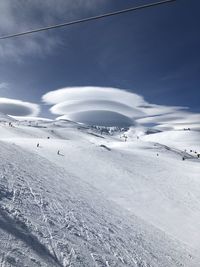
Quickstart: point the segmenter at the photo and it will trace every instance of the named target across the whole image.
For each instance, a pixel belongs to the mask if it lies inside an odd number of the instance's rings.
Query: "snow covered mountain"
[[[68,121],[43,121],[34,122],[15,122],[11,128],[7,125],[0,125],[0,258],[0,266],[179,266],[199,266],[200,258],[200,211],[199,207],[200,199],[200,160],[197,156],[200,151],[199,143],[200,133],[192,131],[171,131],[145,135],[145,129],[132,129],[127,132],[127,141],[119,134],[109,135],[86,126]]]

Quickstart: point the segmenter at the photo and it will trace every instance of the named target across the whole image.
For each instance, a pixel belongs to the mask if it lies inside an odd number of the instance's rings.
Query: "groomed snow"
[[[11,128],[3,122],[0,126],[1,151],[0,156],[0,255],[1,266],[192,266],[199,266],[200,258],[200,211],[199,207],[200,199],[200,159],[190,149],[199,153],[199,132],[189,131],[172,131],[147,135],[137,134],[144,130],[139,129],[131,133],[125,143],[123,134],[108,135],[95,131],[88,127],[71,122],[59,121],[54,122],[38,121],[38,123],[16,122]],[[186,159],[182,160],[183,155]]]

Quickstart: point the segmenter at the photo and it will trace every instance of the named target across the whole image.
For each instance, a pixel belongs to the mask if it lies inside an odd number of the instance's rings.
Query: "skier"
[[[39,147],[39,143],[37,143],[37,147]]]
[[[60,150],[58,150],[57,153],[57,155],[60,155]]]
[[[123,137],[125,142],[126,142],[128,137],[126,137],[128,136],[124,134]]]

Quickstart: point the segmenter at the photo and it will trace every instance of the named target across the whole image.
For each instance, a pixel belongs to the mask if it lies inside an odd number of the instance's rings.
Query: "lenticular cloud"
[[[54,104],[50,110],[53,114],[64,115],[58,118],[73,120],[84,123],[89,124],[101,125],[108,126],[129,126],[134,124],[134,119],[145,115],[145,113],[136,107],[139,105],[143,105],[146,103],[142,97],[136,94],[131,93],[124,90],[113,88],[89,87],[75,87],[73,88],[65,88],[49,92],[43,96],[43,101],[48,104]]]
[[[15,116],[36,116],[39,114],[40,110],[39,106],[37,104],[26,102],[20,100],[5,98],[0,98],[0,112],[8,115]]]
[[[77,100],[81,101],[98,100],[104,100],[118,102],[126,105],[130,105],[132,107],[134,102],[134,105],[145,105],[146,101],[145,103],[144,98],[136,94],[128,92],[127,91],[114,88],[100,87],[70,87],[66,88],[60,89],[46,93],[42,98],[45,103],[50,104],[57,104],[66,101],[72,101]]]
[[[128,117],[116,112],[99,110],[94,110],[96,111],[85,111],[73,113],[69,115],[64,115],[60,117],[57,118],[60,119],[68,119],[74,121],[80,122],[85,124],[90,125],[106,126],[110,127],[114,126],[123,127],[128,127],[133,125],[134,124],[133,120]]]
[[[144,125],[150,123],[162,128],[162,126],[172,128],[177,128],[177,125],[188,125],[196,127],[200,126],[199,114],[196,114],[188,112],[186,107],[158,105],[149,103],[140,95],[116,88],[96,87],[68,87],[49,92],[43,95],[42,99],[46,104],[53,105],[50,109],[51,113],[58,115],[61,115],[56,119],[66,119],[88,124],[110,126],[128,126],[136,124]],[[176,113],[180,116],[177,118]]]
[[[55,105],[50,109],[53,114],[57,114],[60,115],[79,111],[83,111],[85,112],[90,110],[93,111],[102,110],[106,111],[110,111],[124,114],[125,116],[136,117],[146,114],[137,109],[122,103],[114,101],[106,100],[97,100],[93,99],[95,100],[90,100],[78,101],[80,100],[74,101],[66,101]]]

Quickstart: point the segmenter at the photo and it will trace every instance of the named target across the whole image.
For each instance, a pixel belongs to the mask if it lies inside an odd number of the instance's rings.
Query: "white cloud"
[[[66,119],[89,124],[108,125],[112,126],[115,124],[127,126],[135,123],[146,126],[151,125],[160,129],[177,129],[190,127],[196,129],[200,128],[200,114],[197,114],[189,112],[187,107],[159,105],[149,103],[140,95],[116,88],[94,87],[74,87],[64,88],[49,92],[42,96],[42,100],[47,104],[53,105],[49,110],[54,114],[63,115],[57,118],[60,119]]]
[[[19,116],[36,116],[39,114],[40,110],[39,105],[32,103],[14,99],[4,98],[0,98],[0,112],[8,115]]]
[[[9,88],[9,84],[5,82],[1,82],[0,85],[0,90],[2,89],[5,90],[3,89],[8,89]]]
[[[188,107],[159,105],[149,103],[140,95],[116,88],[97,87],[93,87],[74,87],[64,88],[49,92],[42,96],[43,101],[47,104],[53,105],[49,110],[54,114],[62,115],[59,118],[72,120],[85,123],[92,124],[106,125],[115,123],[129,125],[130,124],[138,123],[142,125],[155,125],[158,127],[166,127],[175,128],[184,126],[188,124],[188,125],[196,127],[200,121],[199,114],[194,114],[187,111]]]
[[[178,110],[173,112],[156,116],[150,116],[142,118],[137,119],[137,122],[144,125],[152,124],[156,124],[156,128],[163,129],[169,128],[174,129],[179,129],[188,128],[199,129],[200,127],[200,114],[193,113],[186,111],[185,111]]]
[[[131,126],[135,124],[133,120],[127,116],[124,115],[120,113],[107,110],[88,110],[90,111],[85,111],[72,113],[58,117],[57,119],[64,119],[86,124],[89,125],[108,126],[112,127],[113,126],[123,127],[127,127]]]
[[[30,0],[22,1],[0,0],[0,7],[1,12],[0,21],[0,30],[1,36],[42,27],[63,22],[69,20],[80,18],[80,13],[84,15],[91,11],[96,9],[106,2],[105,0],[98,1],[84,0],[71,0],[67,1],[63,0],[47,0],[49,1],[37,0],[32,1]],[[63,41],[56,35],[58,31],[47,31],[49,32],[44,32],[13,39],[1,40],[0,45],[0,58],[9,58],[21,60],[22,56],[29,54],[45,55]]]
[[[148,103],[147,105],[141,105],[137,107],[140,111],[144,112],[146,115],[150,116],[154,116],[158,115],[171,113],[176,112],[178,112],[180,110],[184,110],[188,109],[187,107],[177,106],[172,106],[160,105],[152,104]]]
[[[71,101],[89,101],[102,100],[116,102],[132,107],[136,107],[140,105],[145,105],[146,103],[143,98],[142,96],[123,90],[115,88],[105,87],[95,87],[89,86],[87,87],[69,87],[60,89],[46,93],[42,98],[45,103],[50,104],[56,104],[66,101],[64,102]]]
[[[77,111],[77,110],[83,112],[90,110],[96,111],[99,110],[105,111],[108,110],[114,112],[122,113],[123,115],[131,117],[140,117],[146,114],[144,113],[139,110],[125,104],[117,101],[105,100],[86,100],[82,101],[78,100],[76,101],[68,101],[62,102],[53,106],[50,110],[53,114],[59,114],[57,115],[68,114],[73,113]]]
[[[137,106],[147,104],[142,97],[136,94],[131,93],[127,91],[114,88],[92,87],[72,87],[70,88],[64,88],[49,92],[42,97],[43,101],[48,104],[54,104],[50,111],[55,114],[66,115],[65,118],[68,119],[86,123],[90,124],[109,125],[109,124],[113,126],[113,123],[117,123],[119,127],[122,125],[126,126],[134,123],[134,118],[143,116],[146,114],[137,108]]]
[[[196,114],[184,111],[180,111],[178,112],[167,114],[162,114],[158,116],[151,116],[143,118],[138,119],[138,122],[143,123],[149,123],[153,122],[158,123],[165,123],[173,121],[175,123],[184,123],[182,122],[189,123],[194,123],[198,121],[200,121],[200,114]]]

